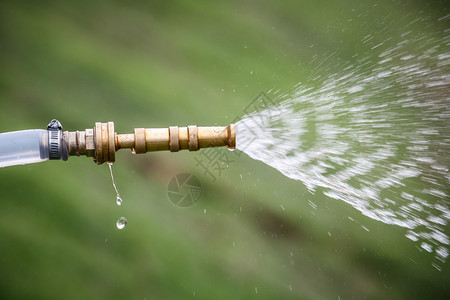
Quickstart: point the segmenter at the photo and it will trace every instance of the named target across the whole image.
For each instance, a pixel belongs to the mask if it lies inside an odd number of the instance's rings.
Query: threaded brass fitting
[[[93,157],[95,162],[98,164],[115,161],[115,152],[120,149],[129,148],[136,154],[154,151],[159,151],[168,150],[172,152],[177,152],[181,150],[197,151],[201,148],[216,147],[226,146],[226,148],[235,149],[235,125],[231,124],[225,127],[200,127],[194,126],[180,127],[174,126],[167,128],[135,128],[134,134],[118,134],[114,132],[114,122],[103,123],[97,122],[94,128],[74,132],[64,131],[64,138],[68,148],[69,156],[75,156],[85,155],[89,157]]]

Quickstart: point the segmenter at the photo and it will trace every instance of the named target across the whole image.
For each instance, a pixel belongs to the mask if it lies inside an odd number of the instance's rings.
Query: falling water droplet
[[[119,217],[119,221],[118,219],[116,223],[117,228],[121,230],[122,229],[127,225],[127,219],[123,217],[121,217],[120,219]]]
[[[123,200],[120,195],[118,190],[117,186],[113,173],[113,168],[112,170],[113,164],[114,163],[108,162],[107,164],[109,168],[111,176],[112,183],[115,191],[116,193],[116,204],[120,206],[123,202]]]
[[[120,206],[121,205],[123,201],[119,194],[117,194],[116,200],[116,204]]]

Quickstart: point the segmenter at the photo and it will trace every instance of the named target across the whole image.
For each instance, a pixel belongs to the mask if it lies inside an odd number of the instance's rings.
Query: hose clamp
[[[68,148],[65,142],[64,137],[62,133],[62,125],[58,120],[54,119],[47,125],[48,134],[49,156],[49,160],[67,160],[69,155],[68,154]]]

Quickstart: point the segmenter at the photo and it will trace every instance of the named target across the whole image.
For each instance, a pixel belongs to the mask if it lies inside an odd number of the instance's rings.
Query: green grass
[[[96,166],[90,158],[72,158],[67,162],[53,162],[0,169],[0,299],[243,299],[254,298],[277,299],[444,299],[449,297],[449,268],[447,262],[440,273],[431,266],[433,254],[424,253],[404,237],[405,230],[368,219],[347,204],[309,193],[301,183],[290,180],[272,169],[243,155],[230,154],[234,161],[215,183],[194,164],[199,153],[160,153],[135,156],[123,150],[117,154],[115,173],[124,204],[118,208],[106,166]],[[114,121],[118,133],[131,132],[134,127],[228,124],[262,91],[286,89],[316,73],[324,76],[339,71],[341,64],[355,62],[354,53],[367,53],[371,46],[360,43],[363,37],[371,33],[374,45],[391,36],[396,40],[410,21],[423,14],[436,18],[449,12],[444,1],[426,5],[419,1],[406,4],[381,1],[376,5],[358,1],[311,1],[217,2],[135,3],[131,1],[58,1],[2,1],[0,7],[0,132],[43,127],[53,118],[58,118],[67,130],[91,129],[96,121]],[[194,207],[183,209],[172,206],[165,193],[170,178],[182,171],[193,172],[203,183],[203,196]],[[115,222],[122,215],[130,221],[123,231],[116,230]],[[436,28],[422,28],[412,24],[412,30],[433,32]],[[310,207],[308,200],[317,205],[317,209]],[[437,26],[448,27],[448,20]]]

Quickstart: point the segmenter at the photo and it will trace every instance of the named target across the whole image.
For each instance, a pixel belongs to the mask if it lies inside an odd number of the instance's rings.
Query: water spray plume
[[[288,93],[271,93],[271,98],[276,105],[248,114],[236,124],[237,138],[237,149],[276,169],[289,178],[301,181],[311,193],[321,192],[327,196],[348,203],[368,217],[386,223],[406,228],[406,237],[418,243],[421,249],[434,254],[439,263],[445,262],[449,254],[450,242],[448,228],[450,217],[449,199],[450,183],[449,169],[450,165],[450,52],[443,46],[450,44],[450,37],[447,33],[444,39],[436,39],[421,35],[400,42],[392,48],[376,48],[380,52],[378,58],[362,57],[359,65],[344,66],[340,72],[322,80],[316,79],[296,86]]]

